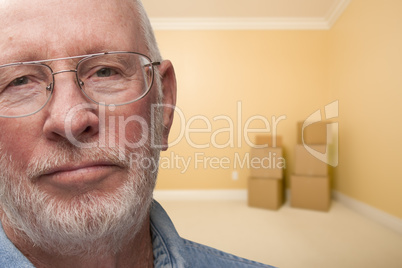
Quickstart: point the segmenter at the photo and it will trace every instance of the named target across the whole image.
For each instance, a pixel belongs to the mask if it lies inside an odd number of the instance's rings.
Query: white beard
[[[0,203],[5,215],[2,221],[8,225],[21,237],[29,240],[36,246],[47,252],[65,255],[89,255],[109,253],[116,253],[124,246],[123,242],[134,237],[142,226],[147,215],[152,201],[152,192],[155,184],[157,172],[153,172],[135,167],[130,167],[130,162],[126,154],[125,161],[119,158],[120,153],[118,149],[110,148],[106,149],[96,148],[82,150],[68,146],[70,148],[60,148],[52,154],[48,154],[30,162],[26,173],[16,172],[16,162],[9,161],[9,157],[3,155],[0,160]],[[40,174],[50,167],[74,161],[80,161],[80,159],[108,160],[130,169],[129,176],[122,186],[107,194],[95,194],[90,192],[78,195],[68,200],[60,200],[38,189],[35,183],[35,174]],[[153,149],[153,153],[143,149],[135,152],[145,157],[159,158],[159,151]]]

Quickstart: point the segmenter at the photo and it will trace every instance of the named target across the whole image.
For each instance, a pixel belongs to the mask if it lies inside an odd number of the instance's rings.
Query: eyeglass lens
[[[45,105],[50,96],[50,92],[45,88],[51,84],[53,79],[51,69],[45,65],[37,64],[28,64],[26,65],[16,65],[0,68],[0,116],[16,117],[30,114],[39,110]]]
[[[136,101],[146,95],[152,85],[153,79],[153,69],[151,61],[146,57],[140,54],[125,52],[118,52],[116,53],[105,54],[94,56],[90,56],[78,62],[76,71],[78,83],[82,91],[88,98],[97,103],[107,105],[122,105]],[[50,98],[54,84],[54,77],[51,68],[46,65],[39,63],[33,64],[19,64],[0,67],[0,116],[5,117],[17,117],[26,116],[35,113],[44,107]]]

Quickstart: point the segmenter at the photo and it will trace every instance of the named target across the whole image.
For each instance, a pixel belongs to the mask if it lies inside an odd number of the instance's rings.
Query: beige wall
[[[190,134],[189,139],[185,137],[162,156],[170,158],[171,154],[190,160],[190,168],[184,172],[183,168],[161,168],[157,189],[246,189],[249,170],[235,166],[251,150],[243,134],[239,135],[238,129],[244,130],[247,120],[257,116],[267,118],[272,133],[275,122],[282,116],[286,116],[286,120],[277,121],[277,133],[283,137],[289,168],[291,165],[294,145],[296,141],[296,121],[303,120],[310,114],[322,106],[328,91],[326,87],[326,31],[158,31],[157,36],[163,55],[172,60],[176,68],[178,83],[178,107],[183,113],[187,120],[182,120],[177,112],[171,140],[176,140],[184,126],[191,128],[207,128],[206,122],[194,116],[205,116],[211,123],[211,133]],[[214,147],[215,136],[217,145],[224,145],[232,140],[226,129],[232,124],[224,119],[213,121],[215,117],[223,115],[231,119],[234,128],[233,143],[223,148]],[[225,168],[214,168],[220,165],[209,163],[204,157],[215,157],[226,162],[221,165]],[[265,125],[257,119],[251,123],[250,128],[263,129]],[[236,169],[239,173],[239,180],[232,180],[232,172]],[[194,148],[191,143],[211,146],[204,149]],[[250,141],[254,141],[252,132],[249,136]],[[220,130],[225,133],[212,134]]]
[[[329,41],[329,81],[330,99],[340,99],[340,115],[339,119],[340,129],[340,164],[336,171],[335,189],[347,195],[402,218],[402,106],[402,1],[396,0],[352,0],[351,4],[338,22],[330,32]]]
[[[287,116],[277,124],[277,134],[282,135],[287,163],[286,175],[287,181],[293,169],[293,148],[296,142],[296,122],[305,119],[312,113],[333,101],[339,100],[339,165],[334,174],[334,188],[347,195],[402,218],[402,179],[401,175],[402,128],[398,122],[398,115],[402,115],[401,95],[402,81],[400,73],[402,65],[401,50],[401,19],[402,1],[354,0],[333,28],[327,31],[158,31],[156,35],[163,55],[174,62],[178,80],[178,107],[182,114],[176,112],[176,121],[172,131],[172,142],[179,141],[162,155],[161,169],[157,189],[246,189],[249,170],[236,167],[236,155],[242,159],[250,149],[243,134],[238,135],[239,126],[242,130],[247,120],[257,115],[265,117],[273,127],[272,117]],[[191,133],[178,140],[184,127],[191,129],[208,127],[205,118],[209,119],[211,129],[199,134]],[[232,140],[227,130],[231,123],[217,116],[223,115],[232,120],[234,131],[232,147],[218,148],[213,144],[223,145]],[[263,129],[262,121],[254,120],[250,127]],[[239,180],[233,180],[231,172],[236,169],[239,173]],[[185,171],[181,160],[189,161],[189,168]],[[210,146],[204,149],[194,148],[194,144]],[[223,161],[219,169],[219,163],[211,162],[211,157],[216,157],[213,161]],[[249,134],[251,142],[254,134]]]

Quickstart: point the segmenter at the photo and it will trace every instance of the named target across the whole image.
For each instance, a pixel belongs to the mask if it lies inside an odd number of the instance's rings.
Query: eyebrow
[[[39,60],[35,57],[29,56],[23,56],[19,55],[17,56],[7,57],[6,59],[4,58],[0,58],[0,65],[4,65],[8,64],[24,62],[29,62]]]
[[[42,58],[39,53],[35,51],[30,51],[30,52],[18,50],[16,51],[9,51],[1,56],[0,57],[0,65],[3,65],[11,63],[27,62],[38,61]],[[4,55],[5,57],[2,56]]]
[[[118,51],[121,49],[111,48],[112,47],[106,48],[103,42],[96,44],[89,44],[87,48],[79,48],[76,50],[77,54],[73,55],[69,55],[52,58],[48,57],[48,53],[47,49],[40,51],[33,49],[29,51],[25,50],[20,50],[20,49],[13,51],[8,50],[7,52],[0,56],[0,65],[3,65],[15,63],[36,62],[45,62],[51,59],[54,60],[58,59],[71,58],[78,57],[82,55],[87,55],[103,53],[113,51]]]

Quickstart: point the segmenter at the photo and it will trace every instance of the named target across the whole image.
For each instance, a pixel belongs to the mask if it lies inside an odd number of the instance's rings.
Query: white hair
[[[131,0],[134,2],[136,10],[138,13],[139,18],[140,26],[145,42],[149,55],[152,59],[153,60],[157,61],[161,61],[162,59],[157,43],[151,23],[147,14],[143,6],[141,1],[137,0]]]
[[[130,0],[133,2],[135,10],[139,19],[139,24],[141,33],[144,40],[146,48],[148,52],[150,58],[154,61],[162,61],[163,59],[160,52],[155,36],[151,23],[142,3],[140,0]],[[161,80],[159,73],[158,68],[155,68],[155,72],[154,81],[158,90],[158,102],[160,102],[163,96]]]
[[[75,255],[84,256],[118,252],[131,239],[138,233],[148,213],[152,200],[152,192],[155,184],[157,173],[131,164],[128,158],[120,159],[120,148],[95,148],[84,150],[71,146],[60,146],[52,152],[31,160],[26,171],[17,171],[18,161],[8,161],[12,158],[1,150],[0,165],[0,204],[3,212],[2,223],[9,225],[20,238],[27,239],[36,246],[47,252],[70,256]],[[119,165],[123,165],[127,168],[131,168],[126,181],[112,193],[101,195],[92,194],[91,192],[78,195],[68,200],[59,200],[41,190],[32,182],[36,174],[42,174],[51,166],[83,159],[107,159]],[[158,151],[143,148],[135,153],[144,158],[151,158],[158,159],[159,155]]]

